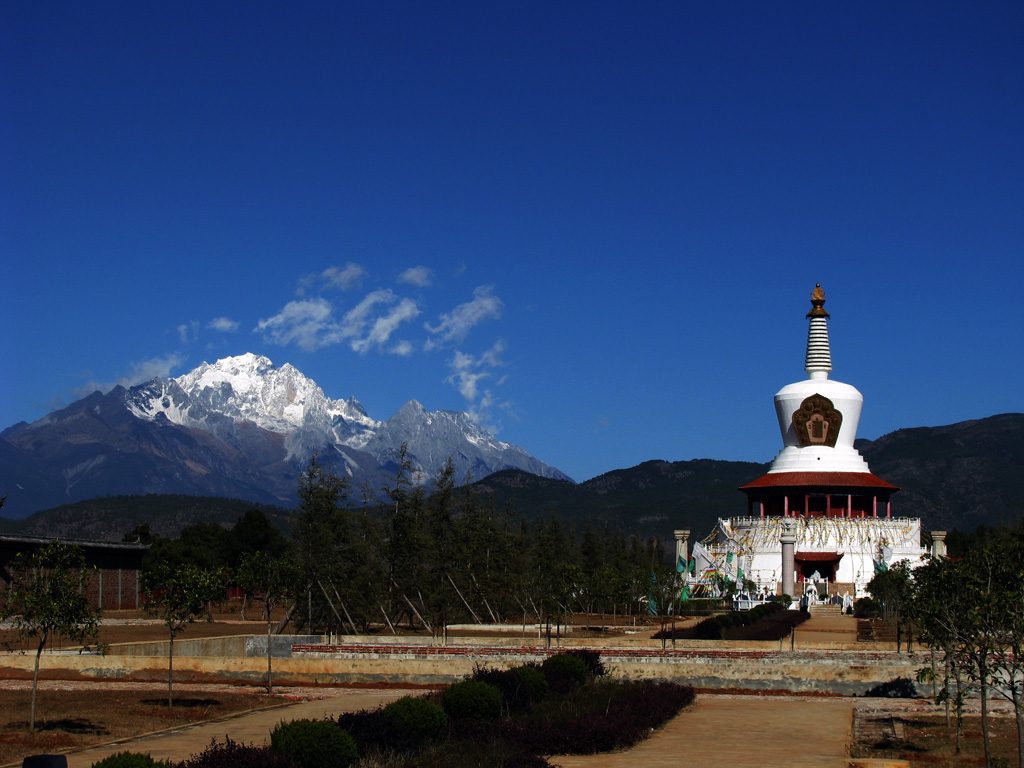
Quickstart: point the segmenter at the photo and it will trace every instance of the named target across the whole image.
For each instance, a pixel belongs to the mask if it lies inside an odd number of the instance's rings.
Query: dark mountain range
[[[674,529],[690,528],[692,540],[710,533],[718,518],[745,514],[745,497],[737,488],[767,471],[768,464],[700,459],[680,462],[649,461],[632,468],[613,471],[579,484],[512,469],[498,471],[473,484],[478,493],[500,512],[508,506],[533,521],[554,515],[579,534],[588,525],[605,526],[671,543]],[[1017,498],[1024,473],[1024,414],[1007,414],[941,427],[898,430],[873,441],[859,440],[856,446],[869,463],[872,472],[904,489],[893,500],[894,513],[902,517],[922,517],[924,528],[969,531],[981,526],[1014,525],[1024,512]],[[229,524],[238,519],[251,504],[235,500],[170,497],[134,497],[123,501],[102,498],[39,513],[23,521],[1,521],[0,530],[53,536],[117,539],[140,522],[149,522],[155,532],[174,536],[182,527],[204,520]],[[279,509],[267,512],[280,518],[286,514]]]
[[[941,427],[902,429],[873,441],[857,440],[856,447],[868,462],[872,472],[903,489],[893,497],[894,515],[922,519],[925,530],[973,530],[979,526],[1013,526],[1024,514],[1019,495],[1024,476],[1024,414],[1006,414]],[[674,529],[687,528],[701,537],[713,530],[718,518],[746,514],[745,497],[737,488],[767,472],[769,464],[700,459],[680,462],[649,461],[632,468],[613,471],[576,485],[532,477],[516,471],[499,472],[475,484],[499,509],[508,503],[535,516],[555,512],[578,531],[589,522],[598,526],[606,521],[625,530],[669,541]]]
[[[289,531],[291,510],[233,498],[194,496],[175,494],[151,494],[142,496],[106,496],[76,502],[36,513],[23,519],[0,519],[0,534],[106,541],[119,541],[129,532],[146,524],[151,534],[167,538],[177,538],[183,529],[201,522],[210,522],[230,528],[250,510],[261,509],[280,530]]]
[[[1024,478],[1024,414],[1012,413],[940,427],[901,429],[871,441],[859,440],[854,444],[867,461],[873,473],[901,487],[902,491],[893,497],[893,508],[902,516],[922,518],[926,528],[972,530],[980,526],[1012,525],[1024,515],[1020,494]]]

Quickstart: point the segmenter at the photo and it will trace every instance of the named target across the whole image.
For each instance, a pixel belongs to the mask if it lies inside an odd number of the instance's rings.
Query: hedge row
[[[597,651],[578,650],[553,655],[540,665],[531,664],[508,670],[477,668],[470,679],[451,685],[440,693],[403,697],[382,708],[341,714],[336,722],[300,720],[280,724],[272,733],[269,747],[213,742],[205,751],[169,768],[345,768],[358,758],[394,768],[456,768],[486,764],[498,768],[551,768],[543,754],[590,754],[632,746],[693,701],[693,688],[671,683],[604,681],[605,668]],[[156,768],[148,756],[124,753],[101,768]]]
[[[691,627],[663,631],[655,634],[653,639],[768,640],[778,640],[788,635],[791,629],[809,618],[807,611],[795,611],[785,610],[782,603],[774,601],[757,606],[749,611],[734,611],[710,617]]]

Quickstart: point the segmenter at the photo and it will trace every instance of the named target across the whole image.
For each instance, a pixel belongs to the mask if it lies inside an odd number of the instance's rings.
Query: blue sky
[[[1024,4],[1006,3],[258,3],[6,3],[0,13],[0,244],[4,282],[0,427],[36,419],[92,390],[190,370],[201,362],[252,351],[298,367],[334,398],[355,397],[380,420],[414,397],[429,409],[468,410],[500,436],[580,480],[652,459],[716,458],[769,461],[781,447],[771,397],[781,387],[802,377],[809,293],[819,281],[827,293],[835,378],[856,385],[866,397],[860,437],[1023,410],[1024,102]]]

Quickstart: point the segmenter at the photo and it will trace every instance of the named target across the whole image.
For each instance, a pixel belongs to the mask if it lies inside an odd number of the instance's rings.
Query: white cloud
[[[420,312],[413,300],[405,298],[401,300],[397,306],[393,307],[389,313],[376,319],[373,324],[368,335],[364,339],[352,341],[352,347],[355,351],[364,352],[371,346],[382,347],[401,323],[411,320],[418,316]]]
[[[170,375],[171,371],[181,365],[185,360],[184,356],[177,353],[173,353],[163,357],[158,357],[130,363],[128,372],[113,382],[100,382],[93,380],[75,390],[73,394],[76,399],[87,396],[98,390],[105,393],[119,385],[128,388],[151,380],[156,377],[166,378]]]
[[[365,268],[353,262],[349,262],[342,268],[332,266],[327,268],[320,273],[307,275],[300,279],[296,294],[303,297],[307,289],[319,284],[326,288],[337,289],[345,291],[362,286],[362,279],[369,275]]]
[[[421,287],[429,287],[433,281],[433,270],[422,266],[416,266],[408,269],[401,273],[398,278],[399,282]]]
[[[474,290],[474,297],[472,301],[457,306],[452,312],[442,314],[439,322],[435,327],[428,324],[424,326],[435,338],[428,339],[425,348],[432,349],[448,342],[463,340],[472,328],[486,320],[499,318],[503,307],[501,299],[492,295],[493,286],[480,286]]]
[[[333,305],[324,298],[290,301],[279,314],[267,319],[261,319],[254,330],[262,333],[267,341],[284,346],[293,343],[308,351],[314,351],[323,347],[347,341],[352,350],[362,354],[373,348],[385,349],[393,333],[405,322],[412,320],[421,313],[413,299],[397,297],[391,290],[382,289],[369,293],[339,321],[335,318]],[[413,350],[411,342],[401,342],[386,351],[407,357]]]
[[[239,322],[230,319],[226,317],[216,317],[208,323],[207,328],[220,332],[229,333],[237,331],[239,327]]]
[[[369,294],[355,307],[346,314],[342,324],[342,335],[350,340],[350,346],[356,352],[365,353],[372,347],[382,348],[401,324],[411,320],[421,313],[413,299],[404,298],[400,299],[390,290],[382,289]],[[374,310],[379,305],[394,305],[387,313],[374,317]],[[407,341],[405,346],[400,344],[396,353],[402,355],[411,354],[411,345]]]
[[[482,386],[482,382],[494,378],[493,369],[504,366],[501,356],[505,348],[504,342],[498,340],[492,348],[478,357],[457,350],[448,365],[453,373],[445,380],[454,386],[466,401],[466,411],[475,422],[487,427],[493,434],[498,431],[496,426],[488,423],[490,419],[490,409],[496,404],[496,398],[491,389]],[[505,381],[504,377],[494,384],[499,385]],[[503,407],[507,404],[499,404]]]
[[[177,330],[181,344],[187,344],[194,340],[198,331],[199,327],[198,321],[192,321],[189,323],[185,323],[177,326]]]
[[[357,338],[361,336],[372,315],[375,305],[392,303],[396,298],[392,291],[384,288],[370,293],[346,314],[343,319],[341,328],[343,336],[347,338]]]
[[[449,364],[453,372],[446,380],[453,384],[467,402],[472,403],[478,399],[478,385],[480,381],[489,378],[492,374],[486,371],[478,370],[480,363],[469,355],[456,350],[455,356]]]
[[[367,276],[367,271],[361,266],[349,261],[344,268],[330,267],[324,270],[322,277],[329,288],[338,288],[345,291],[353,289],[361,286],[363,278]]]
[[[293,343],[308,351],[314,351],[325,346],[337,343],[343,338],[342,330],[333,318],[333,309],[330,303],[323,299],[291,301],[276,315],[266,319],[261,319],[254,330],[263,333],[264,339],[271,343],[283,346]]]

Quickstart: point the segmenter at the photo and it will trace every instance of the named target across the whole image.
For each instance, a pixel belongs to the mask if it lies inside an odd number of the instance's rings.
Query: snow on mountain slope
[[[278,369],[268,358],[250,353],[200,365],[195,370],[173,379],[157,379],[129,391],[128,406],[137,417],[152,420],[161,414],[174,424],[201,429],[231,442],[243,421],[283,436],[289,459],[306,460],[311,456],[341,447],[367,452],[383,465],[393,463],[403,442],[425,480],[433,477],[451,456],[458,472],[479,478],[496,470],[514,467],[546,476],[568,479],[563,473],[539,461],[517,446],[499,441],[475,424],[466,413],[446,411],[427,412],[416,400],[411,401],[385,422],[373,420],[357,400],[330,400],[315,382],[287,363]]]
[[[173,423],[223,434],[234,421],[248,421],[263,429],[285,435],[289,454],[303,459],[332,443],[360,449],[379,424],[368,416],[362,406],[352,397],[348,401],[328,399],[319,386],[288,363],[277,369],[268,358],[248,353],[240,356],[221,359],[212,364],[204,363],[194,370],[175,379],[155,379],[145,386],[145,392],[131,399],[133,411],[138,417],[150,419],[161,413]]]

